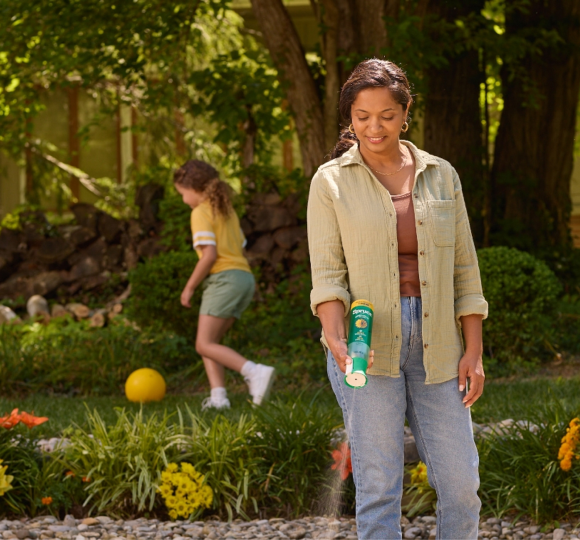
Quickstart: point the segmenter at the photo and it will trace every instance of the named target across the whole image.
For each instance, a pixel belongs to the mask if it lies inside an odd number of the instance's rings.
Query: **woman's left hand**
[[[482,394],[484,386],[485,376],[483,366],[482,355],[477,353],[472,353],[466,352],[460,361],[459,366],[459,391],[461,392],[465,389],[467,379],[469,379],[469,390],[467,394],[463,399],[466,408],[474,404]]]

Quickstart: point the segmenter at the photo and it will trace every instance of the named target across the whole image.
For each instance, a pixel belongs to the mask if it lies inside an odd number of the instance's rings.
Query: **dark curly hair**
[[[407,110],[413,102],[408,80],[401,68],[389,61],[373,58],[362,62],[357,65],[342,88],[339,101],[339,112],[347,127],[342,129],[337,143],[331,153],[331,159],[338,157],[350,149],[357,141],[356,136],[349,131],[348,127],[351,123],[351,108],[360,91],[369,88],[388,88],[394,100]]]
[[[174,184],[203,193],[207,196],[214,213],[218,213],[226,217],[232,212],[231,193],[231,189],[228,184],[220,180],[218,171],[212,166],[206,162],[199,160],[189,160],[174,173]]]

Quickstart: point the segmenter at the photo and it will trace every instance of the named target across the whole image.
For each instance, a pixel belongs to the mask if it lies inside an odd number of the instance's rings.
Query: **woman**
[[[329,378],[342,411],[351,447],[354,479],[357,492],[357,524],[359,539],[401,539],[400,519],[404,456],[404,423],[406,417],[413,432],[420,456],[427,466],[429,482],[437,491],[437,539],[477,539],[480,502],[477,493],[479,483],[477,451],[474,442],[469,408],[482,394],[484,379],[482,360],[482,319],[487,316],[487,303],[483,297],[476,255],[458,175],[449,163],[416,148],[412,143],[398,139],[408,128],[408,115],[412,100],[406,75],[392,62],[373,59],[358,64],[341,91],[339,110],[348,127],[343,131],[332,154],[333,160],[321,166],[312,181],[308,209],[308,224],[313,286],[311,301],[313,311],[321,320],[327,356]],[[374,304],[374,321],[368,386],[352,390],[342,382],[348,358],[346,318],[352,301],[365,298]]]

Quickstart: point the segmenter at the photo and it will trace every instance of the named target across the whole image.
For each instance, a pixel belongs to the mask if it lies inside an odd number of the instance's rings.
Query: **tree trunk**
[[[530,250],[570,245],[569,221],[571,208],[570,183],[573,165],[573,150],[580,86],[580,3],[576,0],[532,0],[526,13],[512,10],[506,14],[506,35],[514,34],[524,28],[528,35],[536,35],[543,30],[557,30],[564,42],[545,49],[540,54],[530,52],[519,64],[527,78],[512,77],[507,65],[503,65],[502,78],[504,107],[496,141],[492,177],[492,241]]]
[[[425,99],[424,128],[424,146],[425,150],[450,162],[456,169],[461,179],[474,235],[477,243],[481,245],[483,238],[483,219],[485,178],[483,136],[479,101],[480,95],[480,85],[484,78],[479,65],[478,50],[468,50],[447,59],[449,63],[446,67],[428,68],[426,72],[428,90]],[[465,17],[471,14],[479,14],[484,6],[484,0],[448,0],[429,3],[428,13],[439,16],[444,20],[451,23],[460,17]],[[433,33],[432,38],[437,40],[437,35]]]
[[[312,176],[320,164],[322,164],[329,149],[325,148],[324,120],[322,106],[297,33],[288,13],[281,0],[251,0],[254,14],[259,23],[265,43],[277,69],[282,83],[287,89],[287,97],[300,141],[300,146],[305,176]]]

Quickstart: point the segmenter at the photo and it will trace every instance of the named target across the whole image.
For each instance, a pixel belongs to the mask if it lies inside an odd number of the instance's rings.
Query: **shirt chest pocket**
[[[432,200],[427,202],[429,214],[429,229],[432,239],[436,246],[443,247],[454,246],[455,242],[455,200]]]

